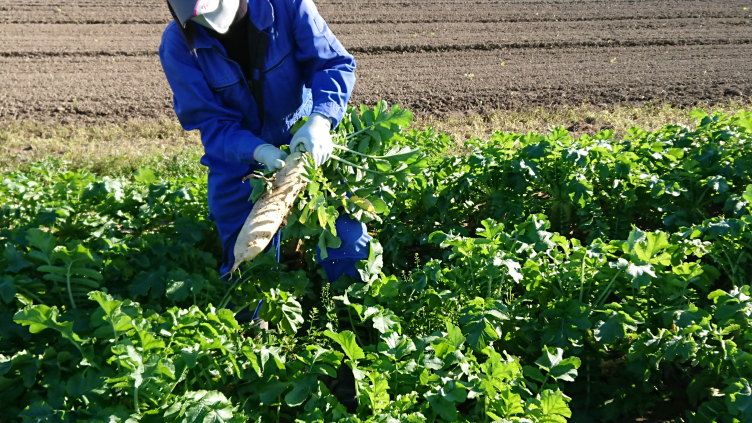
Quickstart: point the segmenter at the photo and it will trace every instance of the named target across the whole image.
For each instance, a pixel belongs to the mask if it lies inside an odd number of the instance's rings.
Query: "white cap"
[[[219,33],[226,33],[236,16],[240,0],[168,0],[180,24],[184,27],[188,20],[192,20]]]

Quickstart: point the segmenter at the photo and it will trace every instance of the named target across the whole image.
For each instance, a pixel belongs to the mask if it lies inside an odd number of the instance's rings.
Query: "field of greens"
[[[677,397],[688,405],[676,422],[752,422],[752,297],[752,113],[710,115],[695,111],[696,127],[668,126],[651,133],[635,128],[619,140],[608,130],[575,139],[560,127],[543,134],[496,133],[488,139],[467,141],[460,149],[443,133],[399,129],[410,123],[410,112],[381,104],[374,109],[353,110],[339,130],[353,152],[343,172],[325,177],[332,167],[316,171],[284,228],[283,258],[279,264],[269,251],[244,267],[229,291],[218,270],[223,252],[206,204],[206,175],[194,162],[180,156],[158,173],[143,167],[126,179],[68,169],[64,162],[45,161],[0,177],[0,418],[9,422],[598,422],[638,416]],[[369,259],[357,265],[363,282],[344,277],[329,286],[315,258],[316,248],[338,245],[331,219],[344,211],[366,221],[374,238]],[[265,299],[262,317],[270,323],[268,331],[238,323],[225,304],[253,303]],[[348,366],[356,377],[357,407],[344,407],[332,393],[338,367]],[[359,182],[348,200],[337,203],[353,182]],[[371,161],[362,154],[392,157]]]

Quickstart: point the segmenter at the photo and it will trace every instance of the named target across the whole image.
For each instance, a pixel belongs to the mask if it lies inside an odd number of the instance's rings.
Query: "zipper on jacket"
[[[279,62],[267,70],[262,73],[265,75],[274,70],[283,64],[286,59],[292,54],[292,50],[286,54]],[[220,54],[225,59],[239,67],[238,63],[232,60],[223,53],[219,47],[215,45],[215,46],[211,47]],[[241,69],[241,73],[242,75],[242,71]]]
[[[292,52],[292,50],[286,54],[280,61],[269,69],[265,71],[264,70],[264,75],[265,75],[279,67],[291,54]]]

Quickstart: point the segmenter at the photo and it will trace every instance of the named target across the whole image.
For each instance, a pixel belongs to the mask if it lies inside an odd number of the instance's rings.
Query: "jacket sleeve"
[[[159,51],[160,60],[169,84],[173,92],[174,109],[183,128],[188,131],[199,129],[206,154],[228,162],[237,162],[254,163],[253,154],[256,148],[265,142],[249,131],[241,128],[242,114],[238,111],[227,108],[209,87],[200,68],[181,36],[176,41],[174,34],[168,34],[170,27],[163,36]]]
[[[320,14],[312,0],[295,0],[289,3],[292,10],[294,38],[296,43],[295,60],[302,64],[305,85],[312,89],[313,105],[312,112],[317,112],[329,117],[334,121],[332,127],[336,127],[343,117],[355,82],[355,61],[333,34]]]

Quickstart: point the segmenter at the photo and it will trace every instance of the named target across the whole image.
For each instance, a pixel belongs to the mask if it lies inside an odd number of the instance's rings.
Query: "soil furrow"
[[[752,39],[742,39],[732,40],[721,38],[720,39],[654,40],[628,41],[611,40],[596,42],[524,42],[471,44],[415,45],[348,47],[348,51],[352,54],[358,54],[362,56],[396,53],[453,52],[476,51],[546,49],[581,48],[585,47],[598,48],[632,47],[689,46],[697,45],[708,46],[752,45]],[[66,58],[83,57],[145,57],[158,55],[156,49],[149,50],[130,51],[120,50],[72,51],[20,51],[0,52],[0,57],[21,57],[26,58],[49,57],[62,57]]]
[[[319,2],[318,8],[330,24],[372,24],[462,22],[506,23],[513,22],[528,23],[541,22],[612,21],[650,19],[667,20],[689,18],[715,19],[749,17],[750,13],[743,8],[748,5],[741,1],[681,1],[671,0],[583,2],[579,1],[557,2],[544,2],[486,1],[471,2],[457,1],[424,3],[420,1],[398,2]],[[165,25],[171,19],[162,2],[138,2],[134,4],[111,0],[106,3],[74,2],[60,6],[51,2],[23,3],[0,5],[0,23],[147,24]]]
[[[0,57],[15,58],[66,58],[89,57],[153,57],[158,55],[157,50],[132,51],[103,50],[97,51],[22,51],[0,52]]]
[[[599,1],[568,0],[430,1],[419,0],[319,2],[317,6],[337,37],[357,59],[357,82],[350,104],[372,104],[381,99],[411,107],[418,115],[461,116],[498,110],[577,106],[584,103],[606,107],[618,104],[638,105],[647,101],[683,106],[737,100],[752,101],[752,14],[749,0],[607,0]],[[174,118],[171,93],[157,55],[161,34],[170,17],[162,0],[72,0],[62,3],[48,0],[0,3],[0,123],[13,120],[58,121],[67,124],[112,122],[121,123],[131,119]]]
[[[358,74],[360,84],[353,97],[353,102],[371,104],[382,98],[408,106],[421,114],[485,113],[494,110],[575,105],[586,103],[597,105],[636,104],[646,101],[664,102],[684,106],[752,96],[752,64],[746,52],[735,46],[699,46],[663,47],[647,47],[606,50],[589,49],[521,50],[500,56],[497,52],[416,53],[411,55],[396,53],[375,57],[360,57],[359,66],[365,70]],[[726,63],[737,63],[732,69]]]
[[[586,47],[602,48],[619,47],[680,46],[702,45],[707,46],[742,45],[752,44],[752,39],[746,39],[730,40],[723,38],[719,39],[655,40],[630,41],[609,40],[598,42],[589,41],[585,42],[537,42],[527,43],[523,42],[501,43],[491,43],[467,45],[463,44],[431,45],[424,45],[351,47],[347,50],[354,54],[375,55],[387,53],[410,53],[468,51],[478,50],[485,51],[519,49],[556,49]]]
[[[677,16],[611,16],[589,17],[562,17],[540,18],[506,17],[493,18],[485,17],[479,18],[471,17],[449,18],[435,17],[421,19],[401,18],[397,17],[393,18],[370,19],[366,18],[353,18],[347,19],[335,17],[326,20],[329,25],[347,25],[358,24],[362,25],[389,24],[423,24],[446,23],[542,23],[565,22],[601,22],[655,20],[698,19],[739,19],[739,14],[720,13],[711,15],[700,15],[696,14]],[[61,19],[54,21],[43,19],[25,19],[21,18],[5,19],[0,19],[1,24],[44,24],[115,25],[167,25],[171,20],[170,18],[148,19],[124,19],[120,20],[102,19]]]

